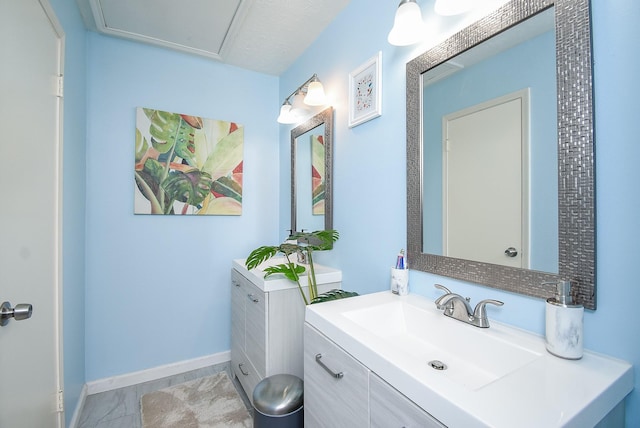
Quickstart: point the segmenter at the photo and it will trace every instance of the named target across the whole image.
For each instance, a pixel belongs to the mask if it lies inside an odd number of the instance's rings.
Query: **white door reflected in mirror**
[[[443,255],[453,257],[528,269],[528,260],[525,256],[528,239],[528,211],[523,204],[528,198],[528,167],[521,154],[527,153],[528,105],[528,92],[527,90],[455,113],[444,118],[443,152],[444,160],[443,195]],[[509,247],[520,249],[514,257],[507,256],[504,250]]]
[[[555,69],[555,38],[553,14],[550,9],[428,70],[421,75],[422,103],[422,242],[422,253],[552,273],[558,273],[558,216],[557,99]],[[481,136],[485,142],[474,146],[448,143],[455,152],[445,153],[443,139],[455,124],[462,124],[454,132],[466,130],[468,137],[476,142]],[[500,110],[500,105],[514,98],[521,98],[521,115],[514,111],[512,124],[506,112],[491,119],[488,108]],[[509,147],[501,145],[490,148],[488,142],[496,143],[511,133],[523,141]],[[512,247],[517,250],[515,258],[504,252]]]

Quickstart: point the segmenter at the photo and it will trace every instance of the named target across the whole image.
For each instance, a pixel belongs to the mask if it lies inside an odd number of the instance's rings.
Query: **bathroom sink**
[[[397,296],[388,291],[306,306],[305,321],[446,426],[529,427],[575,427],[592,426],[616,407],[633,388],[633,368],[629,363],[587,351],[581,360],[565,360],[547,353],[543,337],[492,320],[489,313],[491,328],[479,328],[445,316],[432,301],[417,295]]]
[[[498,379],[539,358],[542,354],[512,342],[513,338],[503,338],[488,334],[486,330],[471,326],[452,319],[443,317],[442,313],[403,300],[375,305],[363,309],[344,311],[343,316],[381,340],[381,346],[390,347],[405,355],[414,367],[421,367],[427,371],[432,370],[442,371],[441,375],[452,381],[474,390]]]

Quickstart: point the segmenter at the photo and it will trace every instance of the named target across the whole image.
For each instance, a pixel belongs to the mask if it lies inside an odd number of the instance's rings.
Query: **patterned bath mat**
[[[252,418],[226,372],[222,372],[210,377],[206,377],[142,395],[141,402],[142,428],[252,428]]]

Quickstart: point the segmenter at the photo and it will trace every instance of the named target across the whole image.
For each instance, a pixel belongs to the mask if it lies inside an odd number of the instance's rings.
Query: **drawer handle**
[[[259,302],[259,299],[252,294],[248,294],[247,296],[252,302],[257,303]]]
[[[333,377],[337,379],[340,379],[344,376],[343,372],[337,372],[337,373],[333,371],[328,367],[321,361],[322,356],[323,355],[319,353],[315,355],[315,359],[318,364]]]
[[[240,283],[237,281],[232,281],[233,283],[236,287],[240,287]]]
[[[238,365],[239,369],[244,376],[250,375],[249,374],[249,373],[244,371],[242,367],[243,367],[244,363],[239,363]]]

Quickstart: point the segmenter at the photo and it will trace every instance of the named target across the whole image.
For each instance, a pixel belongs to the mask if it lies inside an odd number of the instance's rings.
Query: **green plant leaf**
[[[210,156],[213,152],[217,143],[231,133],[232,129],[237,131],[237,125],[234,123],[225,121],[208,119],[203,121],[201,132],[196,132],[195,137],[196,150],[195,155],[197,168],[210,173],[212,172],[204,169],[204,166]]]
[[[151,158],[150,158],[145,161],[144,165],[143,170],[138,172],[141,179],[143,180],[156,196],[159,196],[161,189],[161,185],[163,173],[163,165],[156,160]]]
[[[233,215],[237,216],[242,215],[242,204],[234,199],[227,197],[215,197],[211,194],[203,201],[202,208],[198,212],[199,215]]]
[[[146,170],[137,171],[138,178],[146,185],[153,195],[157,195],[158,193],[159,185],[153,176]],[[138,187],[141,192],[147,200],[151,200],[146,189],[140,186],[142,183],[137,182]]]
[[[156,114],[157,110],[153,109],[146,108],[142,108],[145,115],[151,120],[153,120],[153,116]]]
[[[214,180],[220,177],[227,176],[243,161],[243,152],[244,128],[240,127],[218,141],[209,155],[202,169],[211,175]]]
[[[312,304],[335,300],[351,297],[358,296],[358,293],[354,292],[336,289],[334,289],[327,292],[320,294],[309,303]]]
[[[142,160],[147,151],[149,147],[148,141],[142,135],[140,131],[136,127],[135,148],[135,161],[136,163]]]
[[[176,155],[185,160],[190,166],[195,166],[195,144],[194,137],[197,130],[190,125],[180,116],[181,121],[180,122],[179,129],[176,136],[175,149]]]
[[[164,166],[159,162],[156,159],[150,158],[145,161],[143,170],[154,177],[158,184],[160,184],[163,176]]]
[[[330,229],[328,230],[322,230],[310,232],[296,232],[292,234],[291,238],[308,244],[308,249],[314,251],[329,250],[333,248],[333,243],[339,239],[339,233],[335,230]]]
[[[300,251],[304,250],[304,248],[298,244],[284,243],[278,247],[279,251],[288,256],[296,253]]]
[[[196,170],[185,172],[173,170],[168,176],[161,185],[172,200],[179,201],[194,206],[199,205],[208,195],[211,189],[212,182],[209,174]]]
[[[250,253],[245,262],[245,266],[250,270],[255,268],[263,262],[267,260],[277,254],[279,250],[279,246],[262,246],[257,248]]]
[[[151,214],[163,214],[164,212],[163,208],[161,204],[156,195],[143,176],[145,174],[141,171],[135,171],[135,181],[142,195],[150,202],[151,208]],[[151,180],[151,177],[147,177],[147,179]]]
[[[265,274],[265,278],[274,274],[282,274],[288,279],[292,281],[299,282],[299,276],[307,270],[302,266],[298,265],[294,263],[289,263],[287,264],[281,264],[273,266],[268,267],[264,269]]]
[[[319,202],[323,200],[324,200],[325,194],[325,185],[323,184],[319,184],[314,190],[313,188],[312,197],[312,204],[314,205]]]
[[[176,155],[186,160],[189,165],[194,165],[195,142],[194,141],[195,129],[190,125],[178,114],[163,111],[155,110],[154,113],[149,113],[145,109],[145,113],[151,120],[149,131],[152,137],[152,146],[161,153],[167,153],[173,148]]]
[[[224,196],[233,198],[239,202],[242,202],[242,189],[241,185],[231,178],[227,177],[221,177],[214,181],[212,185],[211,190],[216,193]]]
[[[296,240],[292,243],[286,242],[277,246],[263,246],[253,250],[245,262],[246,268],[251,269],[256,267],[279,252],[285,254],[288,263],[264,268],[265,278],[274,274],[283,274],[289,280],[296,282],[305,304],[309,304],[303,288],[299,281],[300,275],[306,271],[305,267],[296,264],[290,261],[290,256],[298,252],[304,253],[307,257],[309,265],[309,272],[308,277],[310,298],[313,300],[322,299],[318,301],[330,300],[352,296],[358,294],[351,292],[344,292],[340,290],[338,293],[333,293],[331,297],[323,297],[326,293],[318,296],[312,253],[315,250],[331,249],[332,245],[339,237],[339,233],[335,230],[329,230],[325,231],[305,232],[298,232],[291,235],[288,240]]]
[[[166,203],[169,197],[161,185],[163,179],[164,167],[161,163],[154,159],[149,158],[145,161],[143,171],[136,171],[137,178],[136,182],[139,189],[146,199],[152,203],[152,213],[157,214],[166,214],[166,210],[171,208],[171,204]]]
[[[143,109],[146,116],[150,119],[151,123],[149,129],[152,139],[152,146],[160,153],[167,153],[172,149],[176,139],[171,138],[178,126],[178,121],[179,115],[157,110]]]

